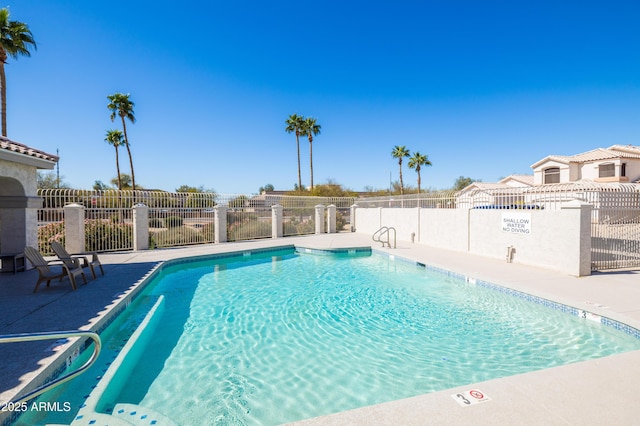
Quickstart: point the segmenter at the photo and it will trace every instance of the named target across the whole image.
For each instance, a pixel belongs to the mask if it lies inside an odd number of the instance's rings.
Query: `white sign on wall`
[[[531,232],[531,213],[513,212],[502,212],[502,220],[501,224],[503,232],[515,234],[522,234],[529,235]]]

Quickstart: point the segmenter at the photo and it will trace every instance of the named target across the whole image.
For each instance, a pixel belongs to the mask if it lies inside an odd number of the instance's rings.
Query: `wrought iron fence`
[[[43,200],[43,207],[38,210],[39,250],[46,254],[53,254],[49,245],[54,240],[64,243],[64,206],[75,202],[85,207],[85,244],[87,250],[104,252],[108,251],[131,250],[133,245],[132,207],[140,203],[149,207],[149,247],[154,248],[209,243],[214,242],[215,230],[215,206],[227,206],[227,240],[234,241],[271,237],[271,207],[276,204],[283,205],[284,236],[311,234],[315,232],[314,207],[319,204],[336,204],[340,224],[344,227],[349,217],[348,211],[355,199],[348,197],[314,197],[275,195],[254,195],[220,194],[211,192],[195,193],[174,193],[159,191],[106,190],[44,189],[37,192]]]

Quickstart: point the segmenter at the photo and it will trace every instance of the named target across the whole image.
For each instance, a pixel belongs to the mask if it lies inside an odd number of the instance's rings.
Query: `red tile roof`
[[[49,154],[43,151],[35,149],[20,143],[12,141],[5,137],[0,136],[0,149],[10,151],[37,158],[53,162],[57,162],[59,159],[59,157],[55,155]]]

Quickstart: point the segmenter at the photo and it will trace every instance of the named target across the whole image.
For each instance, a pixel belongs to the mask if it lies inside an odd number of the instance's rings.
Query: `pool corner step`
[[[112,413],[112,417],[126,421],[128,424],[139,425],[171,426],[178,426],[178,424],[164,415],[146,407],[133,404],[123,403],[119,403],[115,405]]]

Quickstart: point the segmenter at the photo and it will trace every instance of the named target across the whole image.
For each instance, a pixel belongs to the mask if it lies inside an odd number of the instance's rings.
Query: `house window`
[[[621,177],[625,177],[626,175],[626,163],[622,163],[621,165],[620,174]]]
[[[548,168],[544,170],[544,184],[560,183],[560,170],[557,166],[552,168]]]
[[[611,177],[615,176],[615,166],[612,162],[608,164],[601,164],[599,167],[599,177],[602,178]]]

